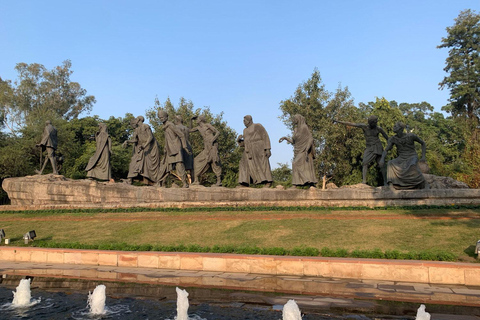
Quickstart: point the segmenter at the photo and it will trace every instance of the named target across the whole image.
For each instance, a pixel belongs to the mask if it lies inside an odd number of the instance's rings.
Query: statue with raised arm
[[[133,152],[129,168],[128,179],[128,183],[132,183],[135,178],[142,177],[145,184],[152,184],[158,181],[161,173],[160,166],[160,156],[158,144],[149,126],[144,123],[144,116],[139,116],[131,121],[131,125],[134,130],[133,136],[130,140],[126,140],[123,145],[125,147],[129,144],[134,144]]]
[[[294,133],[292,137],[283,137],[279,139],[279,143],[286,141],[294,146],[294,156],[292,164],[292,184],[296,186],[314,186],[318,181],[315,172],[314,162],[315,154],[315,148],[312,134],[305,121],[305,119],[301,114],[296,114],[293,118]]]
[[[395,189],[419,189],[430,188],[418,166],[418,156],[415,147],[415,142],[418,142],[422,148],[422,156],[420,161],[425,162],[426,150],[426,143],[416,135],[412,133],[404,133],[405,125],[401,122],[397,122],[393,128],[395,135],[389,138],[385,152],[384,150],[379,164],[383,165],[385,161],[385,158],[389,150],[391,150],[396,145],[398,157],[388,162],[387,169],[387,184]]]
[[[111,139],[108,134],[107,125],[104,123],[99,123],[99,128],[95,135],[96,145],[96,150],[94,155],[90,159],[85,169],[87,172],[87,177],[96,179],[101,180],[105,180],[109,181],[111,178],[111,166],[110,159],[112,147]]]
[[[270,187],[273,180],[269,160],[271,153],[271,148],[269,136],[264,127],[258,123],[253,123],[251,115],[246,115],[243,122],[246,127],[243,132],[243,140],[240,141],[244,146],[244,155],[239,167],[239,184],[245,186],[252,184],[263,184],[267,187]]]
[[[190,175],[191,179],[194,179],[194,158],[192,146],[191,146],[189,138],[190,128],[184,125],[183,122],[183,118],[179,115],[177,115],[175,119],[175,124],[185,136],[185,140],[187,148],[186,149],[182,149],[182,153],[185,169],[185,170],[190,172]],[[186,151],[188,150],[189,152]]]
[[[215,186],[222,186],[221,177],[222,169],[220,164],[220,160],[218,152],[218,143],[217,139],[219,135],[219,131],[212,125],[206,122],[205,116],[202,115],[192,118],[190,126],[192,126],[192,120],[197,119],[197,126],[190,129],[190,132],[199,132],[203,139],[204,145],[204,149],[194,158],[195,169],[194,167],[195,177],[193,185],[199,185],[201,175],[207,172],[210,167],[215,174],[217,181]]]
[[[159,182],[159,186],[164,186],[164,183],[167,177],[175,170],[177,176],[182,182],[184,188],[188,188],[189,185],[185,168],[182,150],[189,154],[192,152],[188,149],[184,133],[174,124],[168,120],[168,114],[163,110],[159,110],[158,113],[159,118],[163,125],[161,128],[165,133],[164,157],[162,160],[162,173]]]
[[[383,151],[383,147],[379,137],[380,134],[388,141],[388,136],[384,130],[379,126],[377,124],[378,120],[377,116],[372,115],[368,119],[368,124],[358,123],[354,123],[336,120],[333,121],[339,123],[359,128],[363,130],[366,141],[366,148],[363,155],[362,168],[362,183],[365,184],[367,183],[367,175],[368,169],[372,162],[376,162],[380,168],[385,185],[386,181],[386,172],[384,166],[380,165],[380,161]]]
[[[57,139],[57,130],[52,124],[50,120],[47,120],[43,133],[41,141],[39,144],[36,144],[36,147],[41,147],[41,155],[45,149],[47,152],[47,156],[40,170],[35,170],[37,174],[41,175],[48,161],[50,161],[52,167],[52,171],[54,174],[58,174],[56,158],[56,154],[55,154],[57,147],[58,142]]]

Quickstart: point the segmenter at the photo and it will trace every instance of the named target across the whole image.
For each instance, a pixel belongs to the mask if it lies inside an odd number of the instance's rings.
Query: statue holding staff
[[[190,129],[190,128],[184,125],[182,117],[178,114],[175,119],[175,124],[185,136],[186,148],[187,149],[182,149],[182,153],[185,169],[186,171],[190,171],[190,178],[193,179],[194,177],[194,159],[192,146],[191,146],[189,137]],[[186,151],[188,150],[189,152]]]
[[[165,138],[164,155],[161,166],[161,175],[158,181],[160,186],[163,186],[166,178],[175,170],[182,183],[184,188],[188,188],[189,185],[185,168],[182,150],[189,154],[192,152],[188,149],[184,133],[174,124],[168,120],[168,114],[163,110],[159,110],[158,113],[159,118],[163,125],[161,128],[165,134]]]
[[[48,161],[50,161],[52,168],[53,174],[58,174],[56,158],[55,152],[57,148],[58,143],[57,136],[57,130],[52,124],[50,120],[46,120],[46,125],[44,129],[41,141],[39,144],[36,144],[36,147],[41,147],[41,156],[43,151],[47,149],[47,156],[40,170],[35,170],[37,174],[41,175]]]

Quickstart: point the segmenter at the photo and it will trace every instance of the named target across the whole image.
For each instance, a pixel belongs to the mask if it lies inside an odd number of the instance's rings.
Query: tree
[[[60,119],[69,120],[76,119],[81,113],[90,111],[95,101],[95,97],[87,94],[85,89],[82,88],[79,83],[70,80],[70,76],[73,72],[71,69],[71,62],[67,60],[60,66],[58,66],[51,70],[47,70],[43,65],[36,63],[29,64],[23,63],[18,63],[15,68],[18,73],[18,78],[12,86],[10,81],[0,81],[0,113],[3,124],[8,127],[11,133],[18,134],[25,126],[42,124],[48,119]]]
[[[442,38],[442,44],[437,48],[449,48],[449,54],[446,60],[446,65],[444,69],[448,74],[439,84],[440,89],[449,88],[450,92],[449,104],[442,109],[450,113],[457,120],[464,120],[463,131],[464,135],[465,147],[461,157],[467,172],[463,171],[458,173],[458,178],[466,183],[471,187],[478,187],[480,184],[480,175],[476,174],[480,169],[480,163],[477,156],[480,152],[480,142],[478,138],[480,131],[478,126],[480,118],[480,15],[474,11],[470,10],[466,10],[461,12],[455,20],[455,25],[446,28],[448,37]]]
[[[444,69],[448,74],[439,85],[441,89],[447,88],[450,89],[450,95],[449,104],[443,109],[455,116],[464,116],[478,124],[480,112],[480,15],[470,9],[462,11],[456,19],[454,25],[446,28],[448,37],[442,38],[442,44],[437,48],[449,48],[449,54],[446,60],[446,65]]]
[[[163,104],[156,98],[154,103],[154,107],[146,111],[146,116],[154,130],[154,134],[161,147],[164,146],[164,138],[163,131],[160,129],[162,125],[158,117],[158,110],[161,109],[165,110],[169,116],[169,120],[174,122],[177,115],[181,116],[184,122],[184,125],[189,126],[190,120],[193,116],[204,115],[207,121],[213,125],[220,133],[217,139],[219,148],[219,156],[221,160],[222,170],[222,184],[227,187],[236,187],[238,180],[238,166],[241,156],[241,152],[236,143],[237,134],[223,119],[223,113],[215,115],[210,111],[209,107],[199,108],[195,108],[193,102],[182,97],[176,108],[168,97]],[[195,156],[199,154],[203,149],[204,144],[201,135],[193,132],[190,136],[190,141]],[[213,172],[208,172],[204,178],[205,184],[215,184],[216,178]],[[162,153],[164,148],[160,148]]]
[[[290,130],[293,130],[292,123],[293,116],[298,113],[304,116],[315,140],[317,157],[315,161],[317,172],[323,177],[333,174],[333,179],[337,185],[354,183],[358,180],[361,181],[361,159],[363,151],[360,147],[363,137],[362,133],[356,130],[347,130],[342,126],[332,124],[335,117],[344,120],[359,120],[361,116],[359,110],[354,105],[348,88],[338,87],[334,93],[327,91],[318,70],[315,68],[310,78],[298,86],[292,97],[279,103],[282,114],[280,118]]]
[[[272,176],[275,184],[284,186],[285,187],[292,187],[292,169],[289,168],[288,163],[277,163],[278,167],[272,170]]]

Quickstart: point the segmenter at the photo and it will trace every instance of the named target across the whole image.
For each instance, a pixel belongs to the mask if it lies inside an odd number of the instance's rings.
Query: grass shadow
[[[477,254],[476,256],[475,251],[476,246],[474,245],[470,245],[470,246],[466,248],[463,252],[468,255],[468,256],[473,258],[477,258]]]

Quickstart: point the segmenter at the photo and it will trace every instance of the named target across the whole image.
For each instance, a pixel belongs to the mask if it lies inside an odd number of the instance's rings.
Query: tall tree
[[[90,111],[95,101],[95,97],[87,94],[86,90],[81,87],[79,83],[71,81],[70,77],[72,73],[70,60],[65,60],[62,65],[56,67],[51,70],[47,70],[43,65],[36,63],[29,64],[23,63],[18,63],[15,68],[18,73],[18,79],[14,81],[13,87],[10,82],[0,81],[0,105],[3,122],[13,134],[17,134],[26,126],[43,124],[46,119],[63,119],[67,120],[76,119],[82,112]]]
[[[477,156],[480,152],[480,140],[479,142],[480,131],[478,126],[480,118],[480,14],[468,9],[469,10],[462,11],[456,19],[454,25],[446,28],[448,37],[442,38],[442,44],[437,48],[449,48],[449,54],[446,60],[446,66],[444,69],[448,74],[439,85],[441,89],[450,88],[450,95],[449,104],[442,109],[451,113],[453,117],[466,120],[464,133],[465,147],[462,159],[468,172],[464,173],[459,173],[459,179],[465,182],[471,187],[478,187],[480,184],[480,175],[476,174],[480,169],[480,163]]]
[[[446,28],[447,32],[447,36],[442,39],[442,44],[437,48],[449,48],[449,54],[446,60],[446,65],[444,69],[448,74],[439,85],[441,89],[447,88],[450,89],[450,95],[449,104],[445,108],[446,111],[450,112],[455,116],[464,116],[478,124],[480,113],[480,15],[469,9],[462,11],[456,19],[454,25]]]
[[[304,116],[315,140],[317,157],[315,161],[317,171],[321,179],[329,175],[333,175],[333,181],[337,184],[349,184],[354,183],[361,178],[361,156],[363,151],[359,148],[360,142],[363,137],[361,133],[355,130],[346,130],[342,126],[334,125],[332,120],[339,118],[346,120],[359,119],[359,110],[355,108],[348,88],[338,88],[333,94],[324,87],[319,70],[315,68],[310,78],[299,85],[291,97],[280,102],[280,108],[282,112],[281,119],[289,129],[293,131],[292,122],[293,116],[298,113]]]

